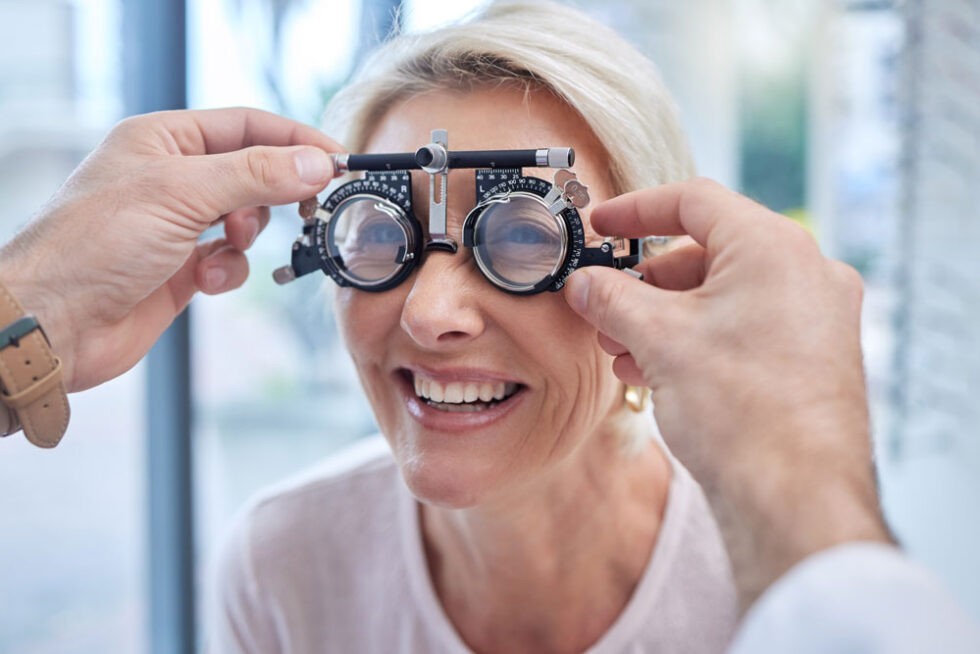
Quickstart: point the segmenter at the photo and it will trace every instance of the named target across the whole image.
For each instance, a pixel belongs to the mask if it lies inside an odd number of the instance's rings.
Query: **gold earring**
[[[648,407],[650,396],[650,390],[646,387],[642,387],[626,385],[624,395],[625,404],[634,412],[639,413],[644,411]]]

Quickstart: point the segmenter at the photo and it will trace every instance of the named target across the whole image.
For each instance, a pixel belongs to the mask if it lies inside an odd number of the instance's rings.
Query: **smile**
[[[440,381],[424,376],[419,373],[414,373],[412,378],[415,395],[429,406],[441,411],[454,412],[476,412],[490,409],[514,395],[521,386],[515,382],[474,380],[462,381]]]

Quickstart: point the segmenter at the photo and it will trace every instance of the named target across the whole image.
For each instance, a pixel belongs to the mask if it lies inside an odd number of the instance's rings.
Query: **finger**
[[[248,264],[244,255],[229,245],[225,239],[215,239],[197,245],[194,251],[183,265],[164,286],[157,289],[134,308],[134,323],[153,325],[169,325],[176,315],[183,311],[193,296],[199,289],[209,266],[220,266],[227,274],[223,290],[229,290],[241,285],[248,276]],[[158,337],[159,331],[149,330],[138,330],[136,334],[137,346],[145,352]]]
[[[601,348],[608,354],[615,357],[628,353],[628,349],[623,345],[617,341],[600,332],[598,333],[598,342]]]
[[[335,171],[332,160],[324,150],[311,147],[280,147],[256,146],[229,153],[185,158],[181,164],[184,168],[180,186],[172,190],[171,194],[204,209],[211,216],[226,214],[241,207],[285,204],[306,199],[317,194],[332,179]]]
[[[137,118],[147,123],[158,121],[184,155],[198,155],[226,153],[258,145],[279,146],[310,145],[329,152],[337,152],[344,149],[318,129],[265,111],[247,108],[228,108],[222,109],[162,112]]]
[[[730,233],[735,231],[765,229],[780,217],[757,203],[710,180],[697,179],[631,192],[604,202],[595,207],[590,218],[593,228],[600,234],[636,238],[651,235],[667,236],[688,234],[704,247],[711,249],[714,237],[725,237],[718,230]]]
[[[673,292],[659,289],[622,272],[607,268],[587,267],[575,271],[566,282],[564,295],[571,308],[609,338],[620,343],[633,352],[648,345],[649,334],[662,331],[653,327],[668,320],[672,306]]]
[[[705,248],[696,243],[688,245],[645,260],[633,268],[643,274],[645,281],[659,288],[676,291],[683,291],[698,287],[704,282],[708,267]]]
[[[268,224],[270,216],[269,207],[248,207],[233,211],[224,218],[225,237],[232,246],[241,251],[245,251],[253,244],[255,239]]]
[[[247,259],[243,253],[228,243],[199,261],[195,270],[195,283],[201,291],[207,294],[217,294],[237,288],[243,284],[248,276],[249,268]]]
[[[633,386],[646,386],[647,384],[642,371],[631,354],[626,354],[617,357],[613,363],[613,371],[616,376],[627,384]]]
[[[197,272],[198,264],[204,259],[223,248],[228,247],[227,241],[222,238],[202,242],[197,244],[194,250],[178,271],[168,280],[167,284],[151,296],[157,296],[154,301],[147,304],[155,305],[161,302],[161,306],[152,311],[168,311],[180,313],[199,289],[197,281]]]

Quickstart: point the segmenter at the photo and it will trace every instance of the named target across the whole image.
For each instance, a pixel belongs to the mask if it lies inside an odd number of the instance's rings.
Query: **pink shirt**
[[[404,484],[384,439],[377,437],[363,441],[309,473],[276,488],[250,503],[226,543],[219,571],[217,592],[207,636],[210,651],[218,653],[306,654],[319,652],[404,654],[422,652],[461,654],[470,652],[451,625],[432,587],[423,551],[417,505]],[[673,460],[674,473],[660,535],[646,569],[630,601],[613,625],[588,652],[595,654],[664,652],[674,654],[707,654],[724,652],[736,626],[736,599],[729,563],[717,528],[701,490],[683,467]]]

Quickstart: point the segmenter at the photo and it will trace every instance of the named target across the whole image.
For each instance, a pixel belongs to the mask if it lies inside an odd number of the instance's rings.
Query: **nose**
[[[427,253],[422,263],[411,278],[404,283],[412,285],[404,303],[400,322],[402,327],[417,344],[423,348],[433,350],[450,348],[470,343],[484,332],[486,325],[480,302],[483,282],[463,248],[456,254],[434,251]]]

